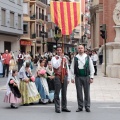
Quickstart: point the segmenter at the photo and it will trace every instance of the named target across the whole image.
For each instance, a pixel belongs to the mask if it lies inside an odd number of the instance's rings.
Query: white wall
[[[4,50],[4,41],[5,41],[11,42],[11,52],[12,50],[15,54],[16,55],[19,53],[20,47],[18,38],[14,36],[0,35],[0,54],[2,52],[3,54]]]
[[[18,14],[22,15],[20,16],[23,17],[23,0],[21,0],[21,5],[19,5],[17,4],[17,0],[13,0],[15,1],[15,3],[11,2],[8,0],[0,0],[0,32],[5,32],[6,33],[7,32],[13,34],[23,34],[23,20],[21,17],[21,28],[19,31],[18,26]],[[6,28],[5,26],[1,26],[1,10],[2,8],[6,9]],[[10,11],[13,11],[15,15],[14,20],[15,21],[14,24],[14,28],[10,28]]]

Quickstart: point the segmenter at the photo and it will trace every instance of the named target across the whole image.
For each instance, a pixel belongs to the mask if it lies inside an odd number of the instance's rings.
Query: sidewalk
[[[103,74],[101,72],[101,66],[98,66],[98,74],[96,77],[95,75],[94,82],[95,83],[91,84],[91,93],[90,91],[91,95],[91,101],[94,102],[120,102],[120,79],[116,78],[103,77]],[[75,84],[70,83],[68,86],[67,95],[68,101],[76,102],[77,100],[76,93],[76,89]],[[7,78],[0,78],[0,90],[2,90],[2,91],[6,89],[5,83],[6,85]]]
[[[91,91],[90,93],[91,95],[91,101],[94,102],[120,102],[120,79],[116,78],[103,77],[103,74],[101,72],[101,66],[98,66],[98,75],[94,77],[94,82],[95,83],[91,84],[91,89],[90,87]],[[71,101],[77,101],[76,98],[76,89],[74,84],[69,84],[68,87],[68,100]]]

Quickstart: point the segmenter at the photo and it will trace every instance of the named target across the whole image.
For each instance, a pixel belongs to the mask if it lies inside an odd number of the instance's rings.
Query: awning
[[[29,46],[31,46],[32,42],[33,41],[21,40],[20,41],[20,45]]]

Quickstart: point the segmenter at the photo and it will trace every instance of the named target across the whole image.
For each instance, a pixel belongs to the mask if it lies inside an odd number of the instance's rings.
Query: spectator
[[[8,52],[8,51],[7,49],[3,55],[2,54],[3,60],[3,78],[5,75],[6,70],[7,70],[6,77],[8,77],[9,69],[9,64],[11,57],[11,56]]]
[[[0,56],[0,75],[3,75],[3,61],[1,53]]]
[[[103,50],[100,44],[99,47],[98,53],[99,59],[99,64],[101,65],[103,62]]]

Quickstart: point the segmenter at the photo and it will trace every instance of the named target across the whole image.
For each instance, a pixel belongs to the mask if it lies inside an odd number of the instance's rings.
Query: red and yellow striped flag
[[[51,1],[50,5],[51,13],[51,18],[52,22],[53,22],[60,28],[63,35],[70,35],[75,27],[79,24],[80,24],[80,3],[78,2],[63,2],[55,1]]]

